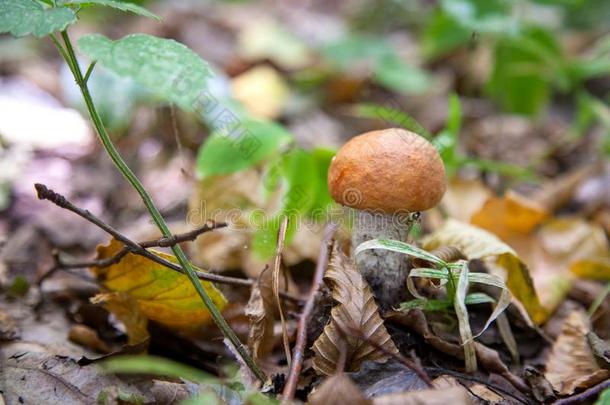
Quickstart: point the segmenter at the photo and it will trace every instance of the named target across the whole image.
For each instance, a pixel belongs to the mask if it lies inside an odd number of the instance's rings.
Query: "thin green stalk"
[[[54,41],[66,62],[71,69],[76,82],[80,89],[89,113],[103,146],[117,168],[135,189],[142,199],[152,218],[164,237],[169,238],[172,234],[156,206],[140,181],[123,160],[110,138],[96,109],[87,85],[77,61],[72,44],[65,29],[61,34],[65,44],[65,51],[58,41]],[[233,345],[243,360],[255,376],[264,383],[266,379],[264,373],[260,370],[235,333],[228,324],[201,284],[190,262],[179,245],[173,245],[172,250],[184,272],[188,276],[216,324],[221,330],[223,334]]]

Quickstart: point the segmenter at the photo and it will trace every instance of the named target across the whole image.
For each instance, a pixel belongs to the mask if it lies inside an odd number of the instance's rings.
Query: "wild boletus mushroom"
[[[352,233],[352,250],[365,241],[376,238],[406,241],[411,223],[411,214],[426,210],[436,205],[442,197],[446,188],[445,172],[442,160],[433,145],[421,136],[405,130],[392,128],[364,133],[349,140],[338,152],[331,162],[328,174],[329,192],[337,203],[354,209],[357,214]],[[396,304],[405,298],[406,292],[405,284],[409,265],[407,257],[402,254],[379,250],[366,250],[355,258],[358,269],[371,286],[379,303],[385,308]]]

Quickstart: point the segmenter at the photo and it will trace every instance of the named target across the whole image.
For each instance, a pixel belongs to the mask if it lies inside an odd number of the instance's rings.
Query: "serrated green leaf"
[[[0,0],[0,33],[11,33],[14,37],[19,37],[31,34],[37,37],[43,37],[56,31],[64,30],[69,25],[76,22],[76,16],[73,10],[67,7],[45,8],[38,2],[31,0]]]
[[[100,34],[93,34],[81,37],[78,42],[80,48],[90,59],[94,60],[121,76],[131,77],[138,83],[146,87],[157,95],[173,103],[188,111],[199,111],[208,100],[206,85],[211,73],[208,64],[186,46],[175,41],[144,34],[129,35],[114,41]]]
[[[217,175],[233,173],[251,167],[276,152],[283,146],[289,143],[292,137],[288,131],[280,125],[272,122],[249,119],[245,119],[228,128],[222,128],[213,132],[199,150],[197,161],[197,173],[202,178]]]
[[[105,0],[72,0],[63,4],[73,4],[83,6],[92,6],[97,5],[117,9],[122,11],[129,12],[145,17],[154,19],[158,21],[162,21],[160,17],[144,8],[136,4],[129,2],[125,1]]]

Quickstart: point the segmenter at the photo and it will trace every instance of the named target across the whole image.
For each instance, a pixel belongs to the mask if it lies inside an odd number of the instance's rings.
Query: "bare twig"
[[[314,302],[324,275],[328,261],[329,247],[330,241],[337,229],[337,225],[333,223],[329,223],[326,227],[319,254],[311,289],[300,316],[298,324],[296,341],[293,352],[292,361],[290,365],[290,369],[282,395],[283,399],[282,402],[287,403],[293,399],[296,389],[298,381],[298,377],[301,371],[304,354],[307,342],[307,324],[314,308]]]
[[[76,206],[61,195],[41,184],[35,184],[39,199],[50,201],[62,208],[66,209],[78,215],[102,229],[108,233],[123,244],[124,248],[109,258],[98,260],[75,263],[64,263],[57,254],[55,258],[55,265],[39,279],[39,284],[57,270],[94,267],[107,267],[117,263],[129,253],[137,254],[172,270],[184,273],[182,267],[147,250],[151,247],[169,247],[181,242],[194,240],[203,233],[227,226],[223,223],[207,223],[203,226],[187,233],[145,242],[137,243],[118,231],[90,212]],[[230,277],[199,271],[195,272],[199,279],[217,283],[247,287],[252,287],[254,280]],[[285,293],[281,293],[282,298],[300,303],[300,299]]]
[[[566,405],[587,403],[597,397],[601,392],[610,387],[610,380],[606,380],[594,386],[579,394],[575,395],[559,400],[554,404],[558,405]]]
[[[288,224],[288,217],[283,215],[278,231],[277,242],[272,277],[272,288],[280,318],[282,329],[283,342],[286,356],[287,364],[290,365],[291,363],[290,346],[285,318],[279,294],[279,283],[281,267],[281,261]]]

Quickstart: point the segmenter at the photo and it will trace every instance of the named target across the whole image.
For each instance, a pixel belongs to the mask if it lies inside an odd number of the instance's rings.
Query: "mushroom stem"
[[[382,310],[388,309],[405,300],[408,296],[406,285],[410,262],[406,255],[379,249],[362,251],[354,260],[359,271],[371,287]],[[359,210],[355,210],[357,217],[352,232],[352,252],[359,244],[372,239],[390,239],[402,241],[406,241],[408,236],[411,224],[409,217],[404,214],[387,215],[382,213]]]

